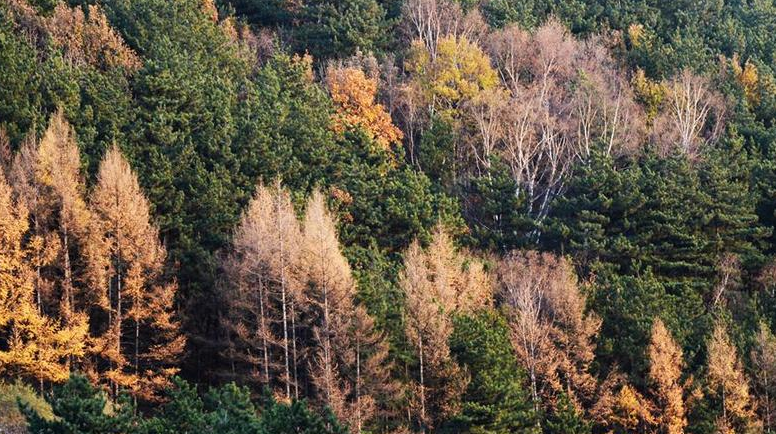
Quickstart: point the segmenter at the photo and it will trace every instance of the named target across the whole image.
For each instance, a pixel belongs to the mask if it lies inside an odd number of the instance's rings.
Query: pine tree
[[[670,333],[660,319],[656,318],[653,324],[651,339],[648,350],[648,355],[650,362],[649,377],[655,388],[655,396],[659,404],[657,407],[662,410],[659,415],[662,432],[669,434],[682,434],[687,424],[683,394],[683,388],[680,382],[683,364],[683,356],[681,350],[674,341]]]
[[[92,329],[97,331],[95,350],[101,361],[96,368],[112,385],[116,391],[120,388],[129,388],[135,395],[148,400],[156,399],[158,391],[169,383],[169,377],[177,371],[176,364],[186,342],[179,332],[179,325],[174,316],[173,303],[177,285],[167,281],[164,271],[166,252],[159,240],[157,230],[151,223],[149,204],[140,187],[135,175],[115,145],[105,156],[100,166],[97,184],[92,194],[90,204],[95,217],[89,234],[90,240],[86,254],[89,267],[89,279],[101,310],[107,315],[107,322],[92,325]]]

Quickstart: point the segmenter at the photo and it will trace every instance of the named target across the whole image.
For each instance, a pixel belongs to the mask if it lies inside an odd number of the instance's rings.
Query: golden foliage
[[[661,320],[657,317],[653,324],[650,343],[647,351],[650,361],[649,378],[655,389],[655,393],[661,412],[657,416],[663,428],[663,432],[670,434],[682,434],[687,423],[683,398],[683,390],[680,380],[683,364],[683,357],[682,352]]]
[[[151,224],[150,206],[139,185],[137,178],[119,150],[114,145],[106,154],[100,165],[97,184],[92,194],[90,203],[94,214],[86,256],[89,270],[88,277],[102,310],[107,314],[110,323],[94,328],[102,332],[95,337],[94,352],[106,362],[109,368],[103,373],[114,385],[130,389],[135,395],[147,400],[156,400],[158,392],[169,385],[169,378],[178,370],[174,367],[186,342],[179,332],[179,325],[174,318],[173,299],[177,288],[175,284],[165,282],[162,275],[167,253],[159,241],[157,229]]]
[[[333,101],[336,106],[336,113],[334,117],[333,128],[340,134],[349,127],[360,127],[383,148],[390,149],[390,145],[399,144],[403,136],[402,131],[393,124],[390,116],[382,105],[375,102],[378,83],[376,78],[367,77],[362,69],[351,67],[336,67],[332,66],[327,69],[326,82]]]
[[[718,422],[718,428],[721,432],[738,427],[748,431],[754,428],[760,424],[753,410],[753,404],[749,391],[749,382],[744,373],[742,364],[735,347],[730,340],[725,324],[718,322],[715,327],[708,345],[708,384],[711,391],[722,399],[722,414]]]
[[[71,61],[77,63],[85,63],[102,69],[123,68],[129,72],[133,72],[141,67],[141,60],[135,52],[127,46],[119,34],[110,26],[104,13],[98,5],[89,5],[86,16],[80,7],[69,8],[65,3],[59,3],[50,18],[47,19],[46,26],[54,45],[64,50],[66,57]]]
[[[422,42],[418,41],[413,41],[405,67],[419,83],[423,93],[424,100],[440,110],[442,114],[451,119],[456,117],[458,108],[460,104],[475,97],[481,91],[492,88],[498,85],[498,75],[491,65],[489,57],[474,43],[469,41],[466,37],[445,36],[439,39],[436,50],[436,57],[432,57]]]

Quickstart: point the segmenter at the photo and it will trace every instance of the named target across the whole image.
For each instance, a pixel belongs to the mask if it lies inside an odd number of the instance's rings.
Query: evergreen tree
[[[477,433],[536,432],[536,415],[530,400],[525,373],[517,363],[511,348],[509,328],[504,318],[493,310],[485,310],[462,316],[457,316],[454,320],[454,330],[450,338],[450,349],[454,358],[470,375],[471,379],[462,398],[461,411],[442,426],[442,432],[470,432]]]
[[[92,386],[84,376],[74,375],[63,385],[55,386],[52,393],[46,396],[53,412],[54,418],[45,417],[31,408],[23,406],[23,410],[27,419],[30,432],[60,434],[119,434],[135,432],[137,424],[134,407],[130,399],[123,399],[116,403],[111,403],[103,392]]]

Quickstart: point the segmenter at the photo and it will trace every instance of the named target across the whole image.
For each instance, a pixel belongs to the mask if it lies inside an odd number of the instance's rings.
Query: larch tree
[[[764,429],[769,433],[773,430],[774,420],[774,411],[776,395],[776,338],[766,323],[761,321],[757,332],[754,337],[754,345],[751,354],[753,384],[758,403],[757,408],[764,425]]]
[[[749,388],[749,382],[744,373],[742,363],[737,353],[736,347],[730,340],[726,326],[719,320],[714,329],[708,345],[708,371],[707,376],[708,386],[712,394],[718,397],[722,403],[721,413],[717,420],[717,428],[719,432],[748,432],[761,424],[754,411],[754,405]]]
[[[661,320],[657,317],[653,324],[650,342],[647,353],[650,360],[649,379],[654,388],[654,394],[661,412],[657,415],[661,426],[661,431],[667,434],[682,434],[687,424],[686,412],[683,397],[683,389],[680,379],[682,374],[683,360],[682,352]]]
[[[66,323],[72,321],[74,313],[86,305],[76,306],[76,289],[72,253],[75,247],[82,247],[86,241],[88,225],[91,217],[84,198],[85,190],[84,182],[80,169],[81,165],[80,154],[76,141],[75,132],[66,120],[61,108],[50,119],[48,128],[40,141],[36,155],[35,177],[43,204],[36,209],[41,215],[35,216],[35,220],[46,221],[50,224],[49,230],[58,237],[60,248],[57,268],[61,271],[62,277],[59,282],[60,292],[59,314]]]
[[[425,252],[416,239],[405,253],[404,268],[400,278],[400,283],[405,292],[406,304],[405,332],[409,341],[416,350],[418,361],[418,375],[414,390],[413,403],[419,423],[424,427],[433,427],[436,420],[456,410],[457,401],[466,385],[461,371],[451,358],[448,341],[452,331],[452,315],[458,313],[469,313],[492,304],[492,286],[489,278],[478,261],[455,249],[451,239],[442,228],[437,227],[430,245]]]
[[[585,299],[579,288],[572,268],[568,261],[548,253],[540,253],[533,251],[515,251],[502,260],[500,267],[501,296],[508,310],[513,337],[513,343],[519,359],[528,372],[532,396],[537,412],[543,399],[548,398],[551,403],[557,394],[565,393],[579,409],[591,408],[596,388],[596,382],[589,369],[594,357],[595,339],[601,324],[600,319],[585,312]]]
[[[14,157],[9,173],[9,178],[18,199],[29,212],[30,228],[30,240],[28,246],[31,251],[30,261],[35,273],[33,281],[36,306],[40,312],[46,312],[58,305],[57,300],[52,300],[54,280],[44,272],[47,267],[52,267],[56,264],[60,249],[59,238],[56,233],[50,230],[50,220],[51,214],[49,205],[44,198],[42,186],[37,177],[38,160],[38,143],[29,135],[24,141]]]
[[[69,376],[69,359],[83,356],[86,330],[85,321],[77,321],[77,325],[63,326],[57,321],[42,314],[35,303],[34,274],[30,259],[31,252],[24,243],[29,227],[27,210],[23,203],[13,199],[11,189],[4,176],[0,173],[0,331],[0,341],[2,345],[0,352],[0,375],[17,375],[38,380],[42,388],[43,383],[65,381]]]
[[[169,281],[164,274],[166,251],[160,242],[157,228],[151,222],[149,203],[141,190],[136,176],[118,148],[114,146],[107,153],[101,162],[96,185],[90,199],[91,208],[94,214],[86,256],[88,261],[88,276],[100,308],[106,313],[107,323],[93,324],[92,329],[97,330],[95,350],[101,360],[96,368],[116,388],[128,388],[138,397],[148,400],[155,400],[159,391],[169,386],[169,378],[177,372],[176,364],[184,349],[185,339],[180,333],[173,306],[177,285]]]
[[[363,308],[355,305],[356,288],[349,264],[340,249],[334,220],[326,207],[324,195],[315,190],[308,200],[304,219],[302,251],[300,257],[300,266],[308,288],[305,292],[306,316],[312,329],[314,356],[311,365],[311,376],[322,403],[328,406],[341,420],[349,422],[353,431],[358,433],[376,413],[376,401],[384,394],[383,387],[391,387],[385,371],[389,366],[379,366],[386,363],[386,350],[374,328],[374,323]]]
[[[304,288],[299,275],[299,257],[302,240],[301,229],[288,191],[282,188],[279,182],[270,188],[260,183],[235,233],[232,250],[226,262],[227,274],[231,288],[228,294],[229,317],[224,323],[233,336],[231,352],[233,360],[250,369],[258,368],[260,372],[250,371],[249,375],[256,382],[272,389],[279,390],[286,399],[299,396],[299,366],[301,362],[301,348],[297,348],[297,312]]]

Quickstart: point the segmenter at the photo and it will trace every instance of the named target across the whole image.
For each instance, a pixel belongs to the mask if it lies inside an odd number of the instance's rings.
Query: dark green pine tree
[[[316,59],[341,58],[353,55],[358,50],[365,52],[375,52],[382,49],[387,32],[385,16],[386,12],[377,0],[310,0],[305,2],[301,14],[301,20],[294,33],[297,39],[297,51],[302,52],[306,51],[311,53]]]
[[[136,432],[139,421],[134,417],[135,409],[129,397],[123,397],[116,403],[110,402],[105,393],[93,387],[84,376],[74,375],[63,385],[54,386],[53,391],[45,397],[52,409],[55,418],[44,418],[28,407],[22,405],[22,410],[27,420],[29,433],[66,434],[123,434]]]
[[[591,433],[591,427],[590,423],[584,420],[584,416],[578,412],[571,401],[566,394],[561,394],[553,410],[546,418],[543,428],[544,434],[587,434]]]
[[[173,385],[166,393],[167,402],[160,408],[157,415],[145,421],[142,433],[153,434],[189,434],[210,432],[203,403],[197,392],[196,387],[187,383],[186,381],[176,377],[173,381]]]
[[[533,220],[528,217],[523,197],[517,195],[518,187],[509,173],[509,168],[499,160],[494,158],[490,172],[477,178],[472,179],[468,191],[462,195],[464,217],[468,224],[474,244],[479,248],[504,252],[526,245],[530,234],[535,228]]]
[[[294,401],[289,404],[279,403],[269,394],[265,394],[264,399],[258,433],[263,434],[347,434],[348,430],[337,421],[330,411],[326,410],[322,416],[310,410],[304,401]]]
[[[204,397],[204,406],[207,412],[206,418],[207,424],[213,433],[226,434],[254,434],[258,432],[260,423],[257,410],[250,399],[250,392],[247,388],[239,387],[232,382],[218,388],[211,389]]]
[[[451,352],[460,365],[466,368],[471,378],[462,400],[462,410],[442,427],[442,431],[453,433],[506,433],[510,432],[533,433],[537,431],[536,419],[525,384],[525,374],[517,364],[511,345],[509,328],[504,318],[495,311],[486,310],[472,316],[461,316],[454,319],[454,331],[450,339]]]

